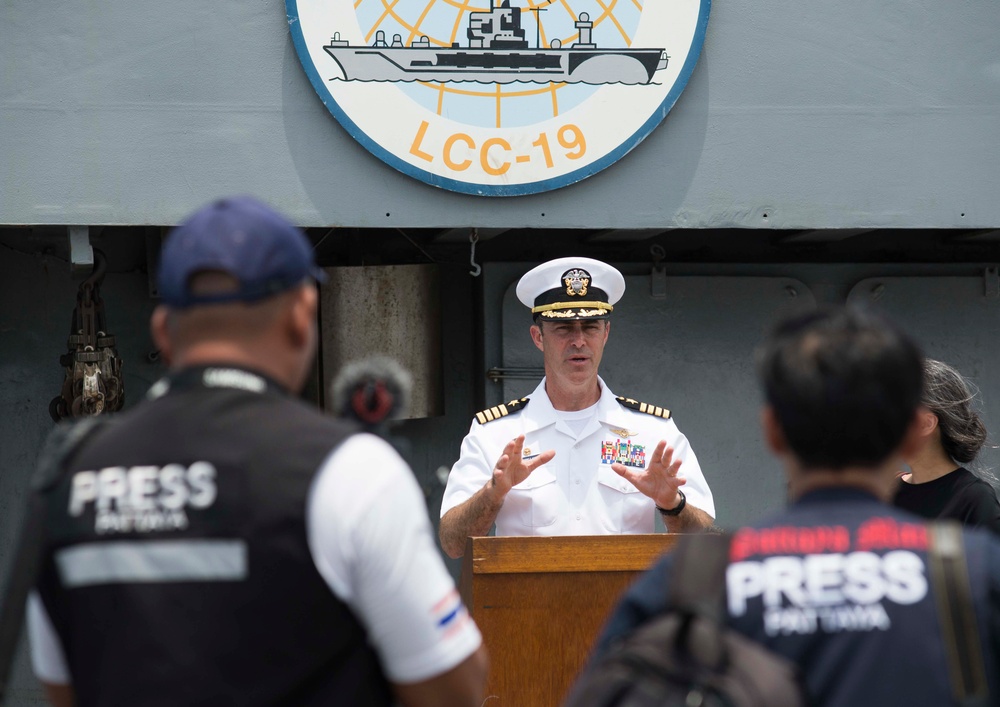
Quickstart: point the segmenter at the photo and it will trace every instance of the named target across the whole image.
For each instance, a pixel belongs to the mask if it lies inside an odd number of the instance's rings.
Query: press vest
[[[347,425],[316,412],[255,373],[226,366],[190,369],[153,385],[151,399],[107,425],[76,454],[50,495],[48,509],[48,546],[38,590],[65,650],[78,705],[391,705],[388,683],[357,619],[317,572],[307,543],[306,506],[311,482],[321,464],[352,431]]]

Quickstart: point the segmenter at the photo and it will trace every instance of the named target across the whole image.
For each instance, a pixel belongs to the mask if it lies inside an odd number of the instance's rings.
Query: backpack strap
[[[930,544],[928,556],[932,586],[942,627],[951,684],[956,703],[962,707],[976,707],[988,704],[989,692],[969,580],[961,525],[954,521],[940,521],[929,524]]]
[[[47,438],[39,457],[19,541],[9,573],[0,608],[0,704],[4,704],[10,672],[22,627],[27,598],[36,581],[41,564],[43,551],[47,538],[45,530],[47,506],[46,492],[59,480],[67,461],[89,435],[106,420],[96,417],[84,417],[72,424],[62,424],[53,429]]]
[[[677,635],[677,647],[689,655],[695,656],[698,663],[712,670],[721,670],[727,658],[725,635],[726,600],[725,579],[732,533],[703,533],[681,536],[674,553],[675,558],[667,588],[667,611],[676,612],[682,619]],[[696,639],[693,631],[696,623],[700,626]]]
[[[668,585],[667,607],[684,613],[702,616],[720,625],[725,622],[725,580],[732,534],[728,532],[718,533],[706,532],[681,536],[674,553],[674,565],[671,572],[671,580]]]

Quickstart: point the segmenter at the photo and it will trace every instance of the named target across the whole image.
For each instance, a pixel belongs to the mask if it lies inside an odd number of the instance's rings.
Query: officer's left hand
[[[637,490],[654,500],[658,507],[669,510],[676,507],[680,500],[678,493],[678,488],[686,483],[686,479],[677,475],[683,460],[673,460],[674,449],[661,440],[656,447],[645,469],[632,469],[620,463],[612,464],[611,468],[617,473],[634,485]]]

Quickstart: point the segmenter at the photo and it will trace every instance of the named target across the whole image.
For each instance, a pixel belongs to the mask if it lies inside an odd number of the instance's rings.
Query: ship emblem
[[[667,68],[668,57],[664,48],[598,47],[593,34],[595,23],[587,12],[581,12],[573,23],[576,30],[576,40],[566,46],[560,38],[553,38],[547,47],[542,45],[541,34],[542,22],[536,18],[536,45],[532,47],[523,24],[523,8],[511,6],[511,0],[491,0],[490,11],[469,11],[466,32],[469,46],[463,47],[457,41],[446,47],[432,41],[428,35],[411,36],[405,44],[401,33],[395,33],[389,41],[385,30],[377,29],[370,45],[353,44],[336,32],[323,48],[338,64],[344,81],[407,82],[417,81],[501,83],[515,82],[607,84],[620,83],[632,85],[651,83],[656,72]],[[546,7],[527,7],[537,17]]]
[[[570,296],[583,296],[587,294],[590,277],[589,273],[581,269],[574,269],[567,272],[563,275],[563,281],[566,286],[566,293]]]
[[[619,3],[596,0],[484,0],[473,4],[436,0],[285,0],[286,14],[295,49],[323,104],[354,138],[390,166],[434,186],[473,195],[509,196],[542,192],[571,184],[605,169],[638,145],[665,117],[688,81],[704,42],[711,0],[650,0]]]

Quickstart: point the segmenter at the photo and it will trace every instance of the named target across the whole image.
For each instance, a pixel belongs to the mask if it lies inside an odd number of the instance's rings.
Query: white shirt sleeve
[[[447,511],[465,502],[483,487],[490,480],[497,458],[489,459],[483,443],[490,440],[485,428],[474,420],[469,432],[462,442],[458,461],[454,464],[449,474],[442,500],[440,515],[443,517]]]
[[[36,591],[29,593],[26,610],[27,624],[33,670],[37,678],[43,682],[62,685],[69,684],[71,680],[62,645],[48,615],[43,603]]]
[[[360,434],[350,437],[329,456],[315,477],[307,504],[308,539],[315,564],[335,594],[353,610],[366,629],[388,678],[397,684],[423,681],[448,671],[473,654],[481,644],[481,635],[462,603],[436,546],[423,495],[408,466],[389,444],[371,434]]]
[[[686,479],[687,483],[681,488],[689,503],[705,512],[714,519],[716,515],[713,495],[701,469],[700,465],[694,451],[685,435],[680,432],[673,420],[667,420],[671,432],[674,436],[671,444],[674,448],[675,458],[683,459],[678,474]]]

